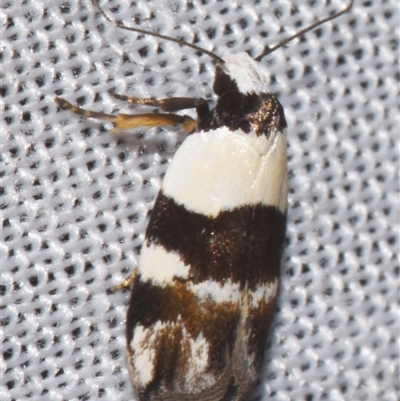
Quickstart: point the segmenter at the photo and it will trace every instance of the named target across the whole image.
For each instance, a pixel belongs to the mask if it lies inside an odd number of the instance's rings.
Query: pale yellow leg
[[[169,126],[174,125],[181,125],[184,130],[189,133],[193,132],[197,124],[195,120],[189,116],[183,115],[159,113],[129,114],[123,114],[111,115],[99,112],[96,112],[80,108],[72,104],[61,98],[56,97],[55,100],[58,105],[63,109],[67,109],[76,114],[84,116],[86,118],[94,118],[113,122],[114,128],[111,132],[113,133],[127,130],[139,127],[144,127],[148,128]]]
[[[136,268],[129,276],[120,283],[116,285],[111,288],[111,291],[115,292],[125,288],[128,288],[134,280],[136,276]]]

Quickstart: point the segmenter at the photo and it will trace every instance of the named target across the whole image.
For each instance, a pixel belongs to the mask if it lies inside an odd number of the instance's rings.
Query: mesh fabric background
[[[208,57],[178,45],[116,29],[101,17],[89,0],[2,0],[2,66],[1,193],[2,217],[1,260],[2,327],[1,400],[133,400],[133,395],[125,358],[125,318],[129,291],[109,292],[136,266],[147,219],[169,160],[183,137],[177,130],[139,132],[111,137],[105,132],[111,127],[58,109],[53,99],[56,93],[86,108],[109,113],[118,110],[129,112],[132,108],[110,96],[108,90],[139,96],[194,96],[212,99],[213,66]],[[351,12],[275,52],[261,62],[271,82],[271,92],[276,93],[284,107],[288,124],[290,184],[287,244],[282,267],[282,283],[259,390],[263,400],[398,401],[399,321],[398,297],[399,241],[399,185],[397,174],[399,163],[399,70],[398,66],[399,8],[398,1],[357,1]],[[342,6],[344,2],[300,1],[130,1],[118,1],[104,4],[109,13],[129,24],[133,16],[142,28],[154,30],[216,50],[220,57],[231,51],[247,51],[256,57],[265,48]]]

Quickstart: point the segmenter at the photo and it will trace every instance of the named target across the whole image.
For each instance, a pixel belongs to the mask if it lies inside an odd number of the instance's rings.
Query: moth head
[[[264,76],[261,72],[258,63],[246,53],[242,52],[243,53],[231,54],[223,58],[224,63],[217,65],[213,89],[216,95],[220,96],[229,91],[237,91],[242,94],[250,94],[252,93],[259,94],[267,91],[266,81]]]

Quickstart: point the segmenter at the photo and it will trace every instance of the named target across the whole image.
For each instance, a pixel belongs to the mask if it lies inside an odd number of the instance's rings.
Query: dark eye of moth
[[[313,24],[270,48],[253,60],[247,53],[227,54],[221,57],[193,44],[112,21],[96,1],[92,0],[106,20],[119,28],[171,41],[207,55],[216,64],[214,83],[215,102],[212,108],[205,99],[180,97],[154,100],[116,94],[117,98],[136,104],[157,107],[162,113],[123,114],[111,115],[81,109],[60,98],[55,99],[59,106],[83,116],[111,121],[117,130],[129,130],[134,128],[179,125],[189,134],[175,155],[166,173],[151,215],[138,265],[134,272],[121,286],[132,285],[132,291],[127,317],[127,344],[128,362],[134,387],[141,401],[242,401],[258,380],[269,328],[275,308],[275,301],[278,290],[280,265],[285,235],[287,200],[286,122],[283,109],[277,98],[269,92],[258,64],[265,56],[305,33],[347,12],[353,6],[353,0],[342,10]],[[180,112],[191,108],[197,112],[196,120]]]

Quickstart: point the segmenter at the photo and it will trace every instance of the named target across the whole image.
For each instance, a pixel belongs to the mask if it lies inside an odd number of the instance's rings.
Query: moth
[[[116,95],[120,99],[161,109],[162,113],[108,115],[79,108],[60,98],[55,99],[59,106],[84,116],[111,121],[117,130],[178,125],[188,134],[169,165],[151,215],[137,268],[125,284],[132,283],[132,291],[127,317],[127,350],[130,373],[136,390],[141,401],[241,401],[255,384],[259,376],[270,323],[273,315],[279,284],[279,272],[285,236],[288,187],[286,149],[286,123],[283,109],[277,98],[270,93],[258,64],[264,57],[292,40],[348,11],[353,6],[353,0],[342,10],[315,23],[267,50],[253,60],[247,53],[229,54],[222,57],[190,43],[112,21],[95,0],[95,4],[106,20],[120,28],[169,40],[208,55],[216,65],[213,87],[216,98],[214,107],[210,108],[207,100],[187,98],[146,99]],[[174,113],[189,108],[195,109],[198,118]]]

